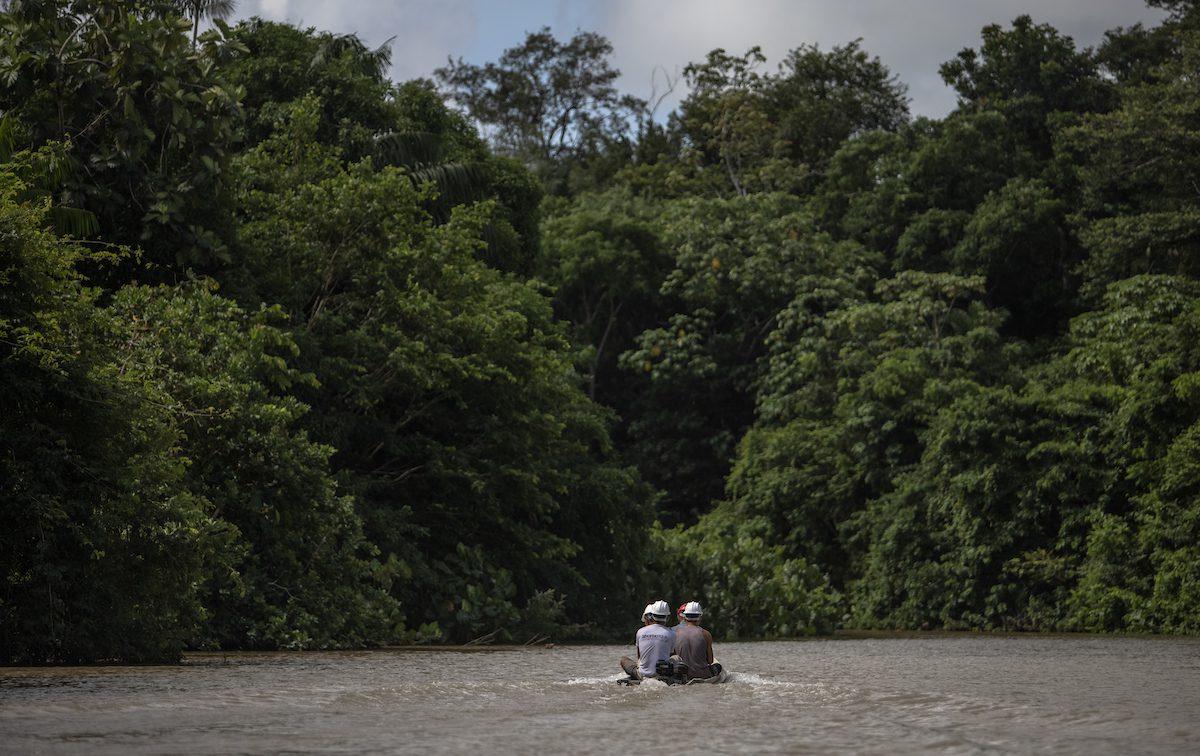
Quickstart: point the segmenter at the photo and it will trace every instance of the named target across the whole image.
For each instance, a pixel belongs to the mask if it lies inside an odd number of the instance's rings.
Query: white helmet
[[[647,606],[647,612],[655,621],[665,622],[668,618],[670,614],[670,609],[667,603],[663,600],[659,600]]]
[[[692,600],[685,605],[682,612],[684,619],[691,620],[699,620],[703,615],[703,609],[699,603]]]
[[[648,616],[652,614],[653,604],[651,603],[646,605],[641,616],[643,619]]]

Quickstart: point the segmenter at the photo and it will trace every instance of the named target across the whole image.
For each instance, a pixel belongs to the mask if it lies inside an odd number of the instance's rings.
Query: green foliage
[[[798,285],[858,274],[877,262],[854,244],[837,245],[814,230],[799,201],[786,195],[772,194],[730,199],[691,199],[668,203],[660,217],[662,244],[675,252],[674,266],[661,285],[660,294],[677,312],[640,334],[632,348],[621,355],[621,365],[643,377],[630,425],[631,451],[646,478],[669,493],[663,505],[671,518],[694,519],[721,496],[724,478],[738,441],[752,421],[754,391],[764,372],[768,336],[775,327],[777,314],[794,296]]]
[[[138,364],[127,361],[113,342],[118,323],[96,304],[96,292],[84,287],[76,270],[86,253],[44,232],[44,208],[14,202],[24,188],[7,169],[0,174],[0,382],[5,388],[0,404],[0,507],[5,525],[0,541],[0,659],[6,662],[44,663],[103,659],[160,660],[176,658],[203,613],[193,586],[203,577],[203,565],[227,539],[206,501],[186,486],[186,461],[177,454],[182,437],[163,403],[164,397]]]
[[[671,269],[672,260],[661,241],[656,222],[658,207],[634,199],[626,193],[616,191],[603,195],[587,195],[548,215],[542,226],[543,245],[538,258],[537,276],[554,288],[555,313],[573,325],[572,342],[580,352],[576,362],[587,382],[589,396],[610,407],[623,408],[628,401],[627,374],[617,370],[617,356],[634,345],[635,337],[662,317],[659,290]]]
[[[313,131],[303,137],[337,149],[342,159],[351,164],[371,157],[376,167],[395,166],[405,169],[416,187],[430,182],[437,190],[426,197],[425,206],[440,224],[448,221],[454,206],[492,199],[500,206],[485,232],[487,247],[481,254],[492,266],[529,275],[537,246],[538,208],[543,192],[533,175],[512,160],[493,156],[465,118],[448,107],[428,81],[418,80],[395,86],[383,78],[391,55],[386,45],[370,51],[354,35],[339,35],[254,19],[235,28],[230,35],[251,52],[231,63],[228,76],[245,90],[244,101],[247,113],[246,141],[251,148],[274,135],[302,102],[315,109]]]
[[[1134,607],[1140,603],[1138,593],[1128,584],[1135,580],[1139,571],[1133,563],[1136,556],[1129,527],[1121,518],[1109,515],[1099,515],[1089,534],[1085,561],[1078,584],[1071,597],[1072,613],[1070,619],[1074,626],[1087,631],[1098,632],[1123,630]]]
[[[517,158],[534,171],[553,194],[563,192],[571,158],[593,150],[596,144],[620,138],[629,128],[628,120],[640,114],[645,104],[635,98],[618,94],[612,82],[621,74],[606,61],[613,48],[605,37],[589,32],[578,32],[564,44],[555,39],[548,26],[528,34],[522,45],[505,50],[498,62],[477,66],[460,59],[434,71],[441,88],[481,126],[498,152]]]
[[[53,204],[53,192],[65,174],[69,160],[67,146],[51,142],[32,152],[28,150],[16,151],[16,145],[21,138],[18,134],[19,128],[15,119],[9,115],[0,116],[0,164],[8,164],[21,180],[23,189],[13,199],[34,204],[50,202],[49,215],[55,231],[61,234],[78,238],[83,238],[95,235],[99,229],[95,214],[85,210]]]
[[[979,305],[982,279],[910,272],[878,283],[870,293],[855,287],[853,281],[831,281],[800,296],[779,316],[777,330],[771,335],[770,367],[758,396],[758,421],[745,437],[729,481],[729,496],[749,512],[766,517],[789,550],[828,569],[836,587],[848,585],[857,573],[860,554],[871,546],[855,519],[871,500],[889,493],[921,457],[929,427],[937,412],[974,381],[1003,381],[1008,363],[1018,359],[1017,351],[1005,347],[996,332],[1003,318]]]
[[[895,490],[870,503],[861,522],[870,537],[862,578],[857,584],[855,606],[859,623],[874,626],[1032,629],[1057,627],[1062,620],[1063,604],[1077,568],[1080,542],[1090,514],[1114,479],[1087,433],[1097,417],[1093,406],[1031,389],[1020,393],[1009,386],[977,387],[964,383],[956,386],[958,396],[931,421],[921,462],[897,480]]]
[[[1200,51],[1200,37],[1194,32],[1177,34],[1178,53],[1156,68],[1152,80],[1135,83],[1121,92],[1121,106],[1110,113],[1090,115],[1062,132],[1059,146],[1075,168],[1082,190],[1082,204],[1076,216],[1087,257],[1082,263],[1083,294],[1094,303],[1112,282],[1143,273],[1197,276],[1195,187],[1200,165],[1196,158],[1200,131],[1200,114],[1194,70]]]
[[[742,57],[729,56],[722,48],[711,51],[703,64],[690,64],[684,72],[692,92],[682,105],[677,124],[695,153],[692,157],[698,169],[706,165],[714,166],[718,174],[702,183],[725,188],[725,179],[736,196],[745,196],[750,190],[760,188],[758,176],[750,173],[754,164],[765,158],[776,158],[763,89],[767,80],[755,71],[765,60],[760,48],[754,46]]]
[[[952,400],[935,412],[920,438],[923,448],[919,462],[896,477],[893,489],[869,501],[863,514],[851,520],[855,541],[866,545],[861,572],[851,592],[855,622],[866,626],[1170,631],[1190,632],[1196,620],[1179,597],[1194,593],[1190,466],[1177,455],[1191,449],[1197,408],[1187,388],[1195,365],[1188,335],[1195,326],[1195,281],[1147,277],[1112,286],[1103,309],[1073,320],[1069,351],[1027,372],[1035,380],[982,385],[961,381],[942,392]]]
[[[824,183],[814,194],[811,205],[822,225],[838,237],[849,238],[886,253],[895,272],[911,269],[986,276],[987,305],[1009,311],[1008,332],[1030,340],[1062,332],[1073,309],[1077,278],[1074,272],[1083,255],[1070,232],[1068,196],[1054,164],[1039,160],[1009,117],[992,109],[955,113],[940,123],[919,121],[899,135],[874,134],[851,142],[833,159]]]
[[[244,90],[243,105],[247,116],[242,139],[251,148],[270,136],[282,115],[281,108],[305,96],[313,96],[321,103],[314,138],[324,144],[337,145],[351,162],[372,154],[376,135],[396,128],[399,114],[390,97],[392,85],[383,77],[391,58],[388,45],[370,51],[355,35],[338,35],[255,18],[230,30],[230,37],[247,50],[228,67],[228,78]]]
[[[223,191],[225,172],[240,112],[240,90],[222,80],[217,64],[240,50],[220,24],[194,49],[189,40],[190,22],[169,14],[165,3],[110,0],[58,0],[54,2],[24,2],[12,2],[0,18],[6,41],[0,48],[0,109],[20,123],[31,148],[59,140],[69,144],[69,163],[56,192],[62,205],[89,211],[98,219],[101,239],[118,244],[140,245],[146,253],[142,267],[125,261],[110,283],[118,285],[128,278],[171,279],[184,267],[211,266],[228,258],[228,208]]]
[[[823,54],[816,45],[803,45],[789,52],[779,67],[781,71],[771,82],[766,94],[771,103],[771,120],[777,124],[776,139],[784,144],[785,154],[797,164],[815,172],[822,171],[830,158],[850,136],[873,131],[895,132],[909,121],[905,86],[875,57],[871,57],[861,47],[861,38]]]
[[[1200,445],[1200,423],[1194,422],[1174,438],[1163,458],[1149,492],[1137,502],[1142,513],[1140,519],[1139,547],[1152,567],[1153,584],[1146,592],[1147,605],[1141,614],[1128,618],[1130,627],[1193,634],[1200,632],[1200,618],[1195,610],[1200,594],[1200,509],[1197,504],[1200,491],[1200,472],[1197,462]],[[1197,374],[1193,372],[1176,380],[1179,393],[1187,392],[1194,407]],[[1097,581],[1102,586],[1120,585],[1121,581]],[[1096,560],[1103,565],[1113,560]]]
[[[232,14],[237,4],[235,0],[173,0],[173,5],[186,15],[190,15],[192,19],[192,41],[193,47],[197,44],[200,22],[205,19],[210,20],[224,20]]]
[[[1200,288],[1194,279],[1145,275],[1110,286],[1102,309],[1077,319],[1072,329],[1078,343],[1061,366],[1106,387],[1113,397],[1114,408],[1101,424],[1111,465],[1127,471],[1123,495],[1096,516],[1078,586],[1071,596],[1071,626],[1087,629],[1195,632],[1197,620],[1191,599],[1195,594],[1195,466],[1187,457],[1194,451],[1196,422],[1200,412],[1194,377],[1200,364],[1193,341],[1199,321],[1196,306]]]
[[[692,63],[683,70],[691,90],[671,122],[690,150],[679,156],[682,167],[696,173],[689,188],[697,194],[713,191],[741,196],[754,192],[783,191],[809,193],[835,152],[849,136],[877,130],[894,131],[909,120],[904,88],[875,57],[870,59],[857,40],[823,54],[816,46],[802,46],[791,51],[779,67],[778,75],[760,74],[756,69],[766,60],[759,47],[753,47],[742,56],[732,56],[722,49],[712,50],[703,63]]]
[[[898,133],[872,132],[848,141],[832,156],[823,181],[810,198],[809,206],[819,227],[837,237],[858,240],[871,250],[894,254],[912,211],[909,207],[910,189],[906,177],[908,160],[915,143],[929,127],[928,121],[921,120]],[[899,262],[903,267],[923,267],[919,260],[910,262],[902,252]]]
[[[534,175],[515,159],[491,155],[464,117],[449,109],[427,81],[413,81],[401,86],[395,94],[400,130],[377,135],[374,154],[377,166],[394,165],[407,169],[416,187],[430,181],[436,188],[436,194],[426,201],[426,207],[439,223],[447,222],[455,206],[490,200],[496,202],[496,210],[483,233],[487,246],[481,253],[482,259],[498,269],[527,276],[531,274],[538,249],[540,208],[544,190]]]
[[[1074,279],[1071,274],[1080,254],[1068,234],[1064,204],[1043,181],[1013,178],[998,191],[990,194],[982,201],[961,230],[961,240],[945,254],[954,273],[984,275],[988,283],[988,305],[1012,312],[1012,330],[1028,338],[1062,330],[1071,309]]]
[[[982,30],[983,42],[979,51],[965,47],[954,59],[943,64],[940,70],[943,80],[958,92],[960,107],[969,110],[995,110],[1001,112],[1021,135],[1022,143],[1043,159],[1051,154],[1051,127],[1047,117],[1054,112],[1086,112],[1109,109],[1112,101],[1111,87],[1099,76],[1094,58],[1090,51],[1076,52],[1073,41],[1046,24],[1035,25],[1027,14],[1013,20],[1011,31],[993,23]]]
[[[876,133],[849,140],[832,159],[822,185],[815,191],[811,204],[823,227],[839,238],[850,238],[888,255],[895,269],[946,270],[946,255],[961,239],[968,216],[992,193],[1001,189],[1012,177],[1037,175],[1040,167],[1025,144],[1015,137],[1005,116],[992,110],[975,113],[955,112],[942,121],[918,120],[896,135]]]
[[[705,624],[717,636],[727,640],[802,636],[829,632],[839,623],[842,599],[816,567],[800,559],[786,557],[782,546],[772,545],[764,538],[771,532],[760,519],[746,517],[730,508],[719,508],[692,529],[653,530],[659,584],[654,586],[660,595],[673,595],[701,602],[706,607]]]
[[[614,565],[598,553],[582,553],[596,542],[581,511],[597,496],[609,500],[612,533],[629,533],[621,519],[645,523],[638,511],[639,483],[612,463],[604,416],[578,389],[560,327],[539,287],[500,273],[477,259],[483,230],[493,216],[491,204],[456,208],[448,222],[436,225],[423,208],[424,194],[396,169],[376,170],[367,162],[344,167],[335,153],[308,140],[314,122],[312,107],[299,106],[290,126],[245,157],[240,197],[244,265],[227,279],[241,301],[278,301],[292,321],[302,367],[317,376],[319,388],[303,390],[313,408],[310,423],[314,437],[336,448],[333,461],[345,490],[355,496],[370,541],[401,571],[391,589],[415,622],[436,622],[449,638],[465,642],[487,631],[511,631],[518,607],[542,590],[556,589],[573,602],[583,598],[593,573],[599,585],[620,584],[641,569],[638,561]],[[615,574],[599,576],[599,564],[617,567]],[[634,554],[642,537],[628,538]]]
[[[328,467],[332,449],[313,443],[298,427],[308,408],[284,391],[299,386],[315,386],[314,378],[291,367],[299,349],[285,331],[278,307],[249,315],[199,283],[180,288],[128,287],[118,292],[109,310],[123,327],[118,337],[124,361],[138,365],[167,403],[181,435],[177,449],[189,462],[185,479],[188,489],[210,501],[212,514],[233,536],[216,559],[201,590],[207,616],[195,642],[229,648],[295,648],[364,645],[403,639],[403,624],[374,555],[378,552],[366,543],[351,498],[338,495]]]
[[[1168,15],[1161,27],[1113,30],[1095,53],[1026,17],[984,28],[979,49],[965,49],[940,70],[961,100],[949,117],[908,121],[904,87],[856,41],[827,52],[801,45],[771,74],[758,47],[738,57],[719,49],[684,71],[692,91],[664,126],[616,89],[608,41],[583,31],[561,44],[544,28],[485,67],[452,62],[436,76],[466,114],[452,111],[431,81],[387,82],[390,42],[372,51],[357,38],[257,20],[227,28],[228,2],[53,0],[2,3],[0,57],[0,651],[0,661],[173,660],[185,647],[296,648],[612,637],[649,592],[703,601],[718,637],[781,637],[857,627],[1200,632],[1200,271],[1196,267],[1197,4],[1154,0]],[[87,252],[48,230],[96,240]]]

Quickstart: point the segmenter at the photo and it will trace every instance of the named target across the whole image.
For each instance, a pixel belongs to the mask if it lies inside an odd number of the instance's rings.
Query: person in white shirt
[[[666,625],[670,612],[669,607],[665,601],[659,600],[646,606],[642,615],[643,627],[638,630],[635,637],[635,644],[637,651],[636,661],[627,656],[623,657],[620,662],[621,667],[630,677],[640,679],[655,678],[657,662],[668,660],[674,643],[674,633]]]

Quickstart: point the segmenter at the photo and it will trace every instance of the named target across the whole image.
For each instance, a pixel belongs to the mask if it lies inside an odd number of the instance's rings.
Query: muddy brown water
[[[617,660],[629,647],[585,646],[486,649],[466,653],[436,650],[189,655],[182,666],[0,668],[0,752],[17,754],[464,753],[604,754],[629,752],[939,754],[1200,754],[1200,639],[1067,636],[930,635],[924,636],[717,644],[717,655],[734,676],[729,684],[673,687],[652,682],[636,687],[619,686]]]

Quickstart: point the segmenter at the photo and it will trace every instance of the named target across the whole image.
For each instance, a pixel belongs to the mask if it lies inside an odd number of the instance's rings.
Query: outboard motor
[[[674,657],[670,659],[661,660],[656,663],[655,671],[656,677],[669,684],[686,682],[688,674],[688,665],[677,658]]]

